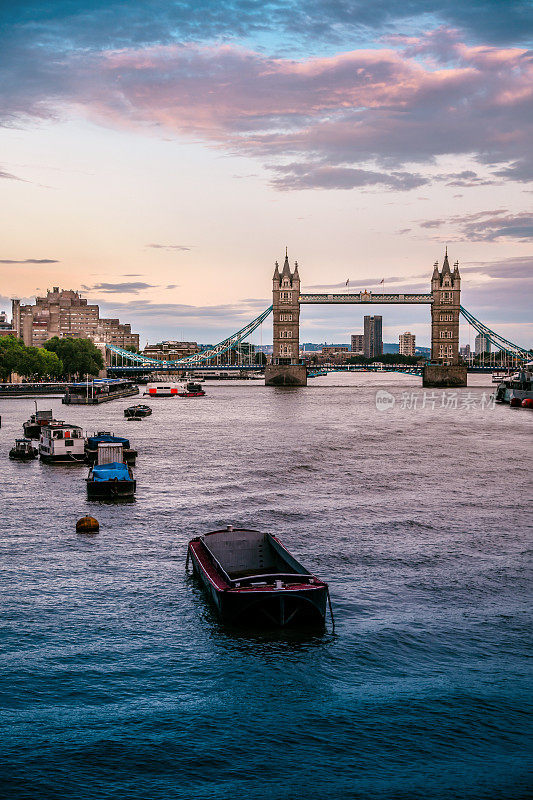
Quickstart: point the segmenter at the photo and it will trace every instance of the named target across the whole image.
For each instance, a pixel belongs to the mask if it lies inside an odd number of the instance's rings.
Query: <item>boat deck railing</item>
[[[257,581],[265,581],[269,579],[279,580],[286,579],[298,579],[299,582],[309,582],[314,581],[314,576],[309,574],[287,573],[276,572],[276,573],[259,574],[242,577],[238,577],[233,579],[230,578],[230,582],[234,585],[240,585]]]
[[[228,583],[232,586],[247,584],[258,581],[289,579],[297,579],[301,582],[310,582],[314,580],[314,576],[308,573],[281,572],[269,573],[261,573],[232,578],[208,546],[202,537],[200,540],[214,563]]]

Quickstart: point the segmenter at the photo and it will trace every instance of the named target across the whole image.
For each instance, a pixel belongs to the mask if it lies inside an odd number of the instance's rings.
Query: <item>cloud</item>
[[[15,181],[28,182],[23,179],[15,175],[10,173],[3,170],[0,170],[0,179],[15,180]]]
[[[454,216],[446,220],[434,220],[424,221],[419,224],[424,228],[437,228],[450,225],[457,226],[462,238],[474,241],[516,240],[523,241],[529,241],[533,239],[533,213],[529,212],[510,214],[504,209],[486,211],[468,215]]]
[[[438,176],[438,180],[445,181],[448,186],[459,187],[467,187],[493,185],[498,183],[498,181],[481,176],[472,170],[463,170],[463,171],[456,173],[443,174]]]
[[[86,291],[99,291],[109,293],[132,293],[136,294],[140,291],[152,288],[156,288],[158,286],[141,282],[120,282],[118,283],[99,283],[92,286],[83,286],[82,288]]]
[[[270,304],[271,300],[265,299],[242,301],[238,303],[207,306],[197,306],[175,303],[156,303],[141,299],[136,299],[126,302],[110,302],[104,298],[101,302],[107,313],[126,318],[132,316],[149,320],[157,320],[168,323],[173,327],[177,325],[200,324],[216,327],[224,326],[228,328],[228,335],[256,317]],[[235,324],[235,328],[230,327]]]
[[[180,251],[190,251],[191,247],[186,246],[182,245],[169,245],[152,243],[147,245],[147,247],[157,249],[171,250]]]
[[[4,259],[0,259],[0,263],[5,264],[45,264],[60,263],[59,260],[53,259],[31,259],[16,260]]]
[[[461,266],[461,275],[469,277],[473,272],[476,276],[488,277],[508,281],[518,281],[522,285],[526,282],[533,285],[533,256],[521,256],[502,259],[496,261],[486,262],[469,263],[465,266]]]
[[[529,41],[533,30],[530,0],[514,0],[506,3],[501,0],[441,0],[428,6],[427,0],[410,0],[402,4],[394,0],[335,2],[328,0],[265,0],[261,3],[251,3],[247,0],[203,0],[175,3],[162,0],[91,0],[90,4],[81,0],[57,0],[52,4],[36,0],[26,0],[22,3],[5,4],[3,23],[7,41],[26,36],[45,44],[58,46],[67,43],[74,49],[119,48],[190,41],[267,37],[270,42],[274,33],[282,48],[312,47],[345,39],[362,40],[388,33],[416,29],[427,23],[429,13],[436,24],[461,28],[469,36],[485,42],[504,43]]]
[[[283,173],[283,177],[277,178],[272,181],[275,187],[283,190],[306,189],[351,189],[357,187],[381,185],[396,191],[404,191],[416,188],[427,183],[428,179],[416,174],[405,172],[395,172],[385,173],[368,170],[344,167],[336,167],[293,163],[289,165],[273,167],[276,172]]]
[[[73,50],[48,58],[40,71],[30,58],[31,76],[6,83],[12,88],[3,105],[6,125],[25,118],[82,113],[101,124],[161,133],[166,131],[200,140],[229,152],[254,157],[273,171],[272,186],[285,191],[295,188],[347,189],[377,185],[404,192],[428,182],[440,156],[460,155],[478,162],[483,168],[497,170],[500,179],[521,181],[532,172],[530,143],[533,139],[530,105],[533,97],[533,53],[521,47],[468,46],[458,31],[439,29],[423,36],[395,37],[394,46],[341,52],[335,55],[294,59],[274,57],[233,45],[170,42],[108,50]],[[436,177],[457,186],[485,185],[495,177],[468,170]],[[8,64],[20,64],[20,56],[8,55]],[[184,245],[156,245],[161,248],[184,250]],[[348,25],[354,18],[350,10],[344,10]]]

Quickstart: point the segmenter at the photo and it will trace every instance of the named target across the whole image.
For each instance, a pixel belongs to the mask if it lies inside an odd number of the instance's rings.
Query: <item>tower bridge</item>
[[[458,261],[451,271],[447,250],[440,272],[437,261],[434,265],[430,293],[373,293],[366,291],[355,293],[329,293],[311,294],[301,293],[298,262],[291,271],[287,251],[282,271],[276,261],[273,279],[273,354],[272,363],[266,367],[265,382],[269,385],[307,385],[307,372],[305,367],[299,363],[299,328],[300,306],[306,304],[425,304],[431,305],[431,358],[434,366],[424,375],[424,385],[466,386],[467,375],[466,366],[460,364],[459,355],[460,278]]]
[[[431,310],[431,363],[424,368],[423,381],[426,386],[466,386],[467,368],[459,360],[459,321],[461,316],[498,349],[508,354],[521,363],[532,358],[532,352],[513,343],[484,325],[461,305],[461,281],[458,262],[451,269],[446,251],[442,266],[434,262],[429,293],[379,293],[369,291],[329,293],[301,293],[298,263],[291,269],[287,253],[281,270],[276,261],[273,279],[273,302],[260,315],[236,332],[217,344],[191,356],[172,361],[163,361],[149,358],[113,345],[106,345],[109,356],[117,364],[120,357],[122,369],[152,371],[214,368],[222,354],[237,349],[265,320],[269,315],[273,313],[273,360],[265,369],[265,385],[282,385],[301,386],[307,384],[307,368],[299,359],[300,306],[308,304],[337,304],[382,305],[386,304],[429,305]],[[252,365],[241,364],[234,367],[250,369]],[[225,370],[233,367],[223,366]]]

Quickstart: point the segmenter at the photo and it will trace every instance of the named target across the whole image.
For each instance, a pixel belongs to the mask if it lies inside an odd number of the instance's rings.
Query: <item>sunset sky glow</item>
[[[382,279],[389,290],[428,290],[434,260],[442,261],[446,243],[452,261],[459,260],[463,283],[462,304],[485,323],[520,345],[532,346],[533,118],[533,10],[530,1],[472,0],[341,1],[321,0],[223,1],[117,0],[29,2],[4,4],[0,16],[1,137],[0,164],[2,239],[0,254],[0,309],[10,310],[10,297],[32,298],[53,285],[80,290],[108,316],[117,316],[141,334],[141,344],[163,338],[216,342],[246,323],[270,304],[273,261],[283,259],[287,245],[291,262],[298,260],[304,290],[319,286],[377,290]],[[363,308],[304,307],[300,341],[349,341],[349,334],[362,331]],[[428,308],[372,307],[384,317],[384,341],[397,341],[398,333],[412,329],[421,345],[430,343]]]

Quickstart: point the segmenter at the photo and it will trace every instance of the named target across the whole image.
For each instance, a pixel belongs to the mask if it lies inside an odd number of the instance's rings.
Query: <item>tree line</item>
[[[96,376],[100,370],[104,368],[104,361],[100,351],[91,340],[82,338],[64,338],[54,337],[46,342],[43,347],[27,346],[15,336],[2,336],[0,340],[0,380],[7,381],[15,373],[26,379],[36,380],[65,378],[70,379],[83,377],[87,375]]]

